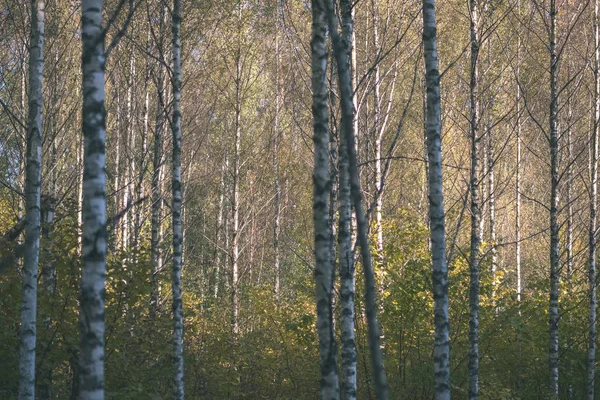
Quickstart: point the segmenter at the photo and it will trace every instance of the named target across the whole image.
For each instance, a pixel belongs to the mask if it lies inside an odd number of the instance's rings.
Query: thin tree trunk
[[[158,274],[160,273],[163,261],[160,246],[161,234],[161,222],[162,196],[161,189],[163,154],[163,132],[165,124],[165,89],[164,68],[160,63],[157,67],[156,78],[157,101],[156,107],[155,126],[153,138],[153,171],[151,187],[152,197],[151,236],[151,252],[152,272],[150,300],[151,306],[150,314],[153,320],[157,311],[160,299],[160,286]],[[164,54],[165,20],[165,8],[161,6],[159,17],[159,34],[157,46],[159,50],[159,54]]]
[[[491,98],[489,105],[488,123],[487,130],[487,157],[488,191],[489,213],[490,243],[492,282],[492,300],[495,306],[496,302],[496,293],[498,285],[497,277],[498,261],[498,257],[496,231],[496,209],[495,180],[494,166],[495,162],[493,127],[493,98]]]
[[[275,221],[273,241],[274,253],[275,288],[275,294],[278,300],[280,295],[280,261],[279,240],[281,228],[281,192],[279,178],[278,147],[280,115],[281,100],[280,75],[280,48],[279,39],[280,19],[281,7],[280,0],[277,0],[276,19],[275,55],[276,61],[275,86],[276,97],[275,102],[275,116],[273,138],[273,166],[274,180],[275,202]]]
[[[119,213],[121,208],[121,196],[120,192],[121,178],[121,173],[120,158],[121,148],[120,148],[122,132],[122,119],[121,112],[122,112],[120,91],[119,90],[120,78],[117,78],[119,82],[115,87],[116,107],[116,124],[115,151],[114,182],[114,213],[115,215]],[[121,221],[120,219],[113,224],[113,243],[112,245],[113,249],[119,249],[121,244]],[[116,64],[120,66],[120,63]]]
[[[382,120],[380,94],[381,80],[380,73],[379,60],[375,60],[374,72],[373,105],[374,113],[373,130],[375,137],[375,192],[377,197],[376,202],[376,245],[378,260],[381,264],[383,261],[383,239],[382,212],[383,196],[380,192],[382,184],[382,148],[383,130],[381,130]],[[380,49],[378,28],[379,22],[378,4],[376,0],[371,0],[373,27],[373,45],[378,57]],[[383,290],[383,274],[380,270],[380,294]]]
[[[478,71],[479,39],[479,12],[476,0],[470,0],[470,29],[471,51],[470,82],[470,128],[471,150],[471,175],[470,180],[471,202],[471,228],[470,265],[470,283],[469,306],[470,311],[469,326],[469,356],[468,365],[469,387],[469,400],[478,400],[479,390],[479,345],[478,340],[479,318],[480,264],[480,251],[481,239],[480,232],[481,212],[480,193],[479,186],[480,182],[479,169],[480,146],[479,127],[480,118],[479,111],[478,85],[479,81]]]
[[[352,216],[347,145],[346,138],[340,134],[339,161],[339,224],[338,235],[339,253],[340,297],[341,310],[340,321],[342,361],[341,390],[341,400],[352,400],[357,398],[357,358],[354,327],[355,321],[354,303],[355,291],[355,266],[351,244],[351,220]]]
[[[361,252],[365,283],[365,300],[371,358],[377,399],[384,400],[388,399],[388,388],[386,372],[383,363],[380,329],[377,319],[377,307],[373,266],[367,230],[367,223],[362,201],[362,192],[358,170],[353,128],[354,120],[353,92],[349,66],[346,60],[347,50],[338,32],[337,21],[332,0],[325,0],[328,18],[328,26],[333,42],[338,72],[338,79],[340,91],[341,111],[342,111],[341,130],[347,141],[347,147],[349,162],[349,171],[352,200],[356,214],[358,236]]]
[[[600,1],[596,0],[593,17],[594,39],[595,48],[594,53],[594,116],[593,129],[591,136],[590,176],[591,182],[590,214],[589,231],[589,312],[588,362],[587,385],[587,400],[593,400],[595,391],[595,364],[596,342],[596,316],[597,312],[596,291],[596,259],[597,201],[598,189],[597,184],[598,136],[600,113],[600,77],[599,73],[600,59],[599,47],[600,43],[598,20]]]
[[[174,399],[179,400],[184,400],[184,372],[183,349],[183,326],[182,303],[181,275],[182,265],[182,222],[181,218],[182,202],[181,157],[182,134],[181,129],[181,87],[182,83],[181,72],[181,0],[174,0],[172,14],[172,36],[173,70],[172,87],[173,85],[172,146],[172,212],[173,246],[172,284],[173,302],[172,306],[173,316],[173,349],[174,371]]]
[[[33,400],[35,396],[35,369],[37,290],[38,269],[40,246],[40,227],[41,223],[40,208],[41,183],[42,141],[43,66],[45,7],[44,0],[31,0],[32,15],[30,37],[29,80],[29,98],[26,151],[25,206],[26,214],[24,259],[22,273],[23,284],[22,288],[19,363],[19,400]]]
[[[516,89],[516,126],[517,124],[516,137],[517,142],[516,149],[516,174],[515,201],[516,205],[515,220],[516,262],[517,288],[517,301],[520,307],[522,291],[521,256],[521,171],[521,144],[522,140],[521,107],[521,90],[519,82],[517,82]],[[521,43],[520,30],[518,36],[517,49],[516,72],[517,80],[520,80],[520,63]],[[520,0],[518,0],[517,10],[520,14],[521,6]]]
[[[449,330],[448,295],[448,270],[446,262],[445,221],[443,198],[443,191],[441,149],[441,108],[440,79],[438,65],[435,6],[435,0],[423,0],[423,36],[427,91],[426,116],[426,126],[428,169],[429,215],[433,276],[434,320],[435,327],[434,346],[434,364],[435,396],[436,400],[450,400],[450,353]]]
[[[572,113],[571,100],[569,90],[567,90],[568,103],[567,106],[567,144],[566,142],[568,156],[567,161],[566,181],[566,186],[567,195],[566,193],[567,209],[567,247],[566,252],[567,260],[567,280],[569,281],[573,272],[573,210],[574,212],[572,195],[573,181],[573,165],[572,167],[573,159],[572,128]]]
[[[150,67],[150,63],[147,59],[145,68],[144,85],[144,103],[142,113],[141,151],[141,154],[137,163],[138,175],[137,181],[135,185],[135,198],[136,204],[134,207],[133,243],[136,254],[134,261],[137,261],[137,253],[140,249],[139,245],[140,239],[143,207],[138,203],[142,198],[144,182],[144,178],[146,173],[146,159],[148,135],[149,117],[149,95]],[[150,37],[148,32],[146,49],[148,54],[150,51]]]
[[[326,10],[323,0],[315,0],[312,4],[311,63],[312,69],[312,97],[314,157],[313,188],[313,212],[315,251],[315,273],[317,316],[317,329],[319,340],[321,382],[321,396],[322,400],[339,399],[340,394],[337,371],[337,349],[333,327],[332,304],[331,305],[332,287],[331,283],[333,274],[331,260],[329,213],[329,195],[330,187],[328,139],[328,95],[326,79],[327,62],[326,39]]]
[[[242,84],[241,55],[241,44],[239,44],[236,56],[236,71],[235,88],[236,92],[235,105],[235,116],[234,127],[235,131],[234,144],[233,186],[232,210],[233,214],[232,227],[232,255],[231,259],[232,265],[231,295],[232,299],[232,331],[235,338],[239,333],[239,251],[240,232],[239,225],[239,216],[240,200],[239,196],[240,174],[241,129],[241,88]],[[240,21],[241,19],[241,5],[240,7]]]
[[[135,174],[135,151],[136,141],[133,122],[134,92],[136,68],[135,70],[134,54],[131,54],[130,67],[129,74],[127,96],[126,126],[127,126],[124,146],[126,150],[127,158],[125,165],[125,178],[122,205],[124,213],[123,217],[122,242],[123,249],[128,251],[130,242],[131,228],[131,213],[129,208],[132,203],[134,174]],[[129,260],[129,256],[125,259]]]
[[[104,79],[105,59],[102,22],[102,0],[82,0],[82,40],[83,100],[82,123],[84,139],[83,210],[83,231],[82,248],[83,264],[80,301],[80,336],[81,344],[79,370],[81,399],[100,400],[104,399],[104,358],[105,328],[104,317],[107,238],[106,229],[106,173],[105,138],[106,140]]]
[[[342,366],[341,377],[341,400],[353,400],[357,398],[357,355],[355,333],[355,306],[354,302],[355,292],[355,263],[352,247],[351,223],[352,217],[352,204],[349,171],[348,152],[348,140],[344,134],[339,134],[339,162],[338,166],[339,174],[339,225],[338,234],[339,256],[340,292],[340,304],[341,308],[340,321]],[[346,61],[354,71],[353,59],[355,59],[354,34],[354,10],[350,0],[340,0],[340,7],[342,19],[342,37],[346,50]],[[356,112],[353,119],[353,129],[357,128],[356,121]],[[353,105],[355,99],[353,95]]]
[[[515,256],[517,289],[516,287],[518,313],[521,317],[522,276],[521,273],[521,142],[522,141],[521,106],[520,71],[521,45],[520,28],[517,33],[516,66],[516,113],[516,172],[515,195],[515,204],[516,208],[515,213]],[[521,361],[522,357],[521,344],[521,334],[517,330],[517,354],[516,377],[516,387],[517,395],[520,396],[521,380]],[[521,8],[521,0],[517,0],[517,12],[520,16]]]
[[[556,47],[556,36],[555,32],[556,22],[556,0],[550,0],[550,27],[549,31],[550,69],[550,107],[549,111],[550,147],[551,196],[550,201],[550,281],[549,324],[549,363],[551,394],[553,398],[558,399],[559,393],[558,369],[559,347],[559,334],[558,330],[559,320],[559,306],[558,302],[559,294],[559,235],[558,212],[558,196],[559,174],[558,168],[559,158],[559,140],[557,127],[558,117],[558,103],[557,80],[558,59]]]
[[[52,256],[51,243],[51,239],[55,209],[55,199],[51,196],[42,196],[40,209],[42,223],[41,230],[44,246],[42,251],[44,260],[41,272],[41,281],[46,297],[44,300],[51,300],[56,291],[56,267]],[[52,375],[53,369],[52,360],[50,360],[46,350],[46,357],[42,358],[38,364],[39,372],[39,397],[43,400],[51,399],[53,397],[52,390]],[[42,315],[42,320],[48,330],[52,328],[52,319],[50,314]],[[49,346],[50,342],[44,345]]]
[[[224,228],[223,220],[224,208],[225,186],[225,177],[229,168],[228,154],[226,156],[222,168],[219,199],[219,207],[218,211],[215,244],[216,244],[215,253],[214,282],[213,295],[215,299],[218,298],[220,269],[221,269],[221,256],[222,252],[220,244],[221,242],[221,235]],[[227,237],[227,233],[225,233],[225,237]]]

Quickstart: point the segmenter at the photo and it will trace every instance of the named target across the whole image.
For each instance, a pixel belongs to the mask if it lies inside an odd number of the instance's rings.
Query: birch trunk
[[[232,308],[232,331],[235,339],[239,333],[239,251],[240,231],[239,224],[240,192],[239,188],[240,176],[241,127],[241,94],[242,78],[241,61],[241,43],[238,42],[236,58],[235,98],[234,143],[233,187],[232,206],[232,250],[231,259],[232,265],[231,286]],[[241,27],[238,32],[238,40],[241,33]],[[241,20],[241,4],[240,6],[240,22]]]
[[[550,7],[549,47],[550,53],[550,105],[549,109],[550,149],[551,196],[550,201],[550,274],[549,329],[549,356],[550,388],[552,398],[559,399],[559,373],[558,369],[559,347],[559,334],[558,330],[559,320],[559,270],[560,266],[559,251],[558,196],[559,174],[558,168],[559,158],[559,141],[557,125],[558,121],[558,102],[557,79],[558,59],[556,47],[556,0],[550,0]]]
[[[218,294],[220,283],[219,279],[221,266],[221,257],[222,251],[220,246],[222,233],[224,228],[223,220],[225,191],[225,178],[229,168],[228,155],[226,155],[222,168],[221,179],[220,183],[219,206],[217,220],[217,225],[215,242],[216,246],[215,251],[214,281],[213,296],[216,300],[218,298]],[[227,233],[225,233],[225,237],[227,238]]]
[[[83,267],[81,284],[80,317],[81,344],[79,370],[80,384],[80,398],[88,400],[103,400],[105,380],[104,367],[105,324],[104,317],[107,239],[106,230],[106,171],[105,142],[106,138],[104,77],[105,59],[102,22],[102,0],[82,0],[82,41],[83,99],[82,126],[84,138],[83,209],[83,235],[82,244]]]
[[[173,92],[172,139],[172,213],[173,249],[172,284],[173,302],[172,306],[173,316],[173,349],[174,371],[174,399],[179,400],[184,400],[184,374],[183,351],[183,326],[182,303],[181,273],[182,267],[182,222],[181,218],[182,202],[181,157],[182,134],[181,129],[181,87],[182,83],[181,72],[181,0],[174,0],[172,14],[172,31],[173,73],[172,87]]]
[[[435,330],[434,343],[434,364],[435,396],[436,400],[450,400],[450,353],[449,330],[448,295],[448,270],[446,262],[445,221],[443,198],[443,191],[441,149],[441,106],[440,83],[437,49],[435,5],[435,0],[423,0],[423,35],[427,93],[425,131],[426,129],[428,168],[429,213],[433,277],[434,317]]]
[[[341,134],[339,152],[339,224],[338,235],[339,253],[340,297],[341,312],[340,320],[342,363],[341,386],[341,399],[346,400],[352,400],[357,398],[357,357],[354,327],[355,321],[354,303],[355,291],[355,266],[351,243],[351,220],[352,216],[347,145],[346,138]]]
[[[358,170],[353,128],[354,118],[353,91],[350,70],[346,58],[347,50],[338,32],[337,21],[332,0],[324,0],[327,9],[328,25],[332,38],[337,66],[342,116],[341,123],[341,131],[347,142],[351,196],[356,215],[358,239],[360,246],[365,282],[365,301],[368,329],[369,342],[377,400],[386,400],[388,396],[388,388],[386,372],[383,363],[380,329],[377,317],[377,307],[373,266],[367,230],[367,222],[362,203],[363,199]]]
[[[494,167],[495,161],[493,127],[493,99],[490,99],[488,120],[487,127],[487,165],[489,216],[490,243],[492,282],[492,300],[495,306],[496,302],[496,293],[498,284],[497,279],[498,259],[498,255],[496,239],[496,208],[495,185],[495,178]]]
[[[516,243],[515,250],[516,275],[517,285],[516,289],[518,313],[520,318],[522,314],[521,309],[522,284],[521,267],[521,139],[522,135],[521,112],[520,66],[521,52],[521,34],[519,29],[517,33],[516,66],[516,119],[516,172],[515,195],[516,210],[515,211],[515,239]],[[521,375],[522,355],[521,334],[519,330],[516,337],[517,345],[516,386],[517,397],[521,395]],[[521,0],[517,0],[517,12],[519,16],[521,12]]]
[[[469,392],[468,396],[469,400],[477,400],[479,393],[479,345],[478,340],[479,318],[480,265],[480,252],[481,238],[480,234],[481,212],[479,164],[480,150],[479,124],[480,120],[478,91],[479,77],[478,67],[479,45],[479,12],[476,0],[469,0],[470,18],[471,59],[470,74],[470,128],[471,150],[471,174],[470,179],[471,201],[471,228],[470,265],[470,282],[469,305],[470,312],[469,323],[469,358],[468,362]]]
[[[281,192],[279,178],[278,147],[281,100],[280,73],[280,46],[279,39],[280,21],[281,7],[280,0],[277,0],[276,19],[275,55],[276,59],[275,88],[276,95],[275,104],[275,116],[273,138],[273,164],[274,180],[275,202],[275,223],[273,235],[274,258],[275,284],[274,288],[277,299],[280,297],[280,261],[279,240],[281,228]]]
[[[588,273],[589,285],[589,326],[587,372],[587,400],[593,400],[595,392],[595,364],[596,342],[596,316],[597,312],[596,291],[596,258],[597,202],[598,188],[597,182],[598,174],[597,170],[598,152],[598,136],[600,113],[600,81],[599,68],[600,64],[598,15],[599,11],[600,1],[596,0],[593,17],[594,41],[595,46],[594,55],[594,115],[593,130],[591,134],[590,172],[591,186],[590,210],[589,233],[589,269]]]
[[[22,289],[19,364],[19,400],[33,400],[35,396],[35,368],[37,292],[38,269],[40,246],[40,230],[41,220],[40,209],[42,146],[43,78],[44,27],[45,17],[45,0],[31,0],[32,15],[30,35],[29,76],[29,96],[26,151],[25,203],[26,215],[24,257],[22,275],[23,282]]]
[[[357,355],[355,335],[355,306],[354,302],[355,292],[355,265],[352,244],[351,224],[352,216],[352,204],[349,171],[348,152],[348,142],[345,134],[341,134],[339,138],[339,225],[338,233],[339,255],[340,290],[340,304],[341,310],[340,321],[342,366],[341,377],[341,400],[353,400],[357,398]],[[342,21],[342,37],[346,50],[347,62],[354,71],[353,59],[355,55],[354,40],[354,10],[350,0],[340,0],[340,6]],[[356,112],[353,119],[353,130],[356,129]]]
[[[116,105],[116,130],[117,134],[115,138],[115,155],[114,178],[114,214],[116,215],[120,213],[121,205],[121,196],[120,192],[121,178],[121,166],[120,160],[121,148],[120,148],[122,132],[122,125],[121,116],[122,112],[121,103],[121,98],[119,89],[120,83],[120,78],[118,78],[118,84],[115,89]],[[121,242],[121,218],[113,224],[113,239],[112,248],[116,250],[120,248]]]
[[[165,102],[165,91],[164,68],[160,63],[157,67],[156,78],[157,103],[156,105],[155,126],[153,138],[153,170],[151,188],[152,203],[151,230],[151,252],[152,272],[150,302],[151,304],[151,316],[153,319],[156,314],[160,300],[160,286],[158,275],[162,268],[163,261],[160,246],[161,234],[161,225],[162,195],[161,190],[163,155],[163,133],[165,125],[165,115],[166,111]],[[165,20],[165,8],[160,6],[159,25],[159,34],[157,46],[159,50],[159,54],[164,54]]]
[[[375,137],[375,177],[376,209],[376,246],[378,259],[379,263],[383,263],[383,238],[382,215],[383,194],[379,193],[382,185],[382,147],[383,131],[381,128],[382,122],[380,92],[381,82],[379,60],[375,60],[374,72],[373,105],[374,113],[373,130]],[[379,56],[380,49],[378,28],[379,22],[378,5],[377,0],[371,0],[373,25],[373,43],[377,56]],[[382,266],[380,266],[380,293],[382,293],[384,285],[383,278]]]
[[[315,272],[317,319],[317,331],[319,339],[320,366],[321,378],[321,396],[323,400],[340,399],[339,387],[337,371],[337,349],[333,327],[332,304],[331,305],[332,287],[331,283],[333,274],[331,260],[329,213],[329,197],[330,185],[328,144],[329,140],[328,121],[328,96],[326,75],[327,65],[326,36],[326,12],[324,0],[315,0],[312,4],[311,61],[312,75],[312,98],[314,157],[313,188],[313,211],[315,254]]]

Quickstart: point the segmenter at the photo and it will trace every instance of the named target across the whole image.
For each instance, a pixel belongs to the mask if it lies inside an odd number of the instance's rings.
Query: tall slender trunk
[[[596,317],[597,311],[596,288],[596,258],[597,204],[598,186],[597,182],[598,174],[597,168],[598,156],[598,137],[600,113],[600,77],[599,73],[600,61],[600,55],[599,48],[600,42],[598,20],[600,1],[596,0],[593,17],[594,39],[595,48],[594,53],[594,114],[593,129],[591,136],[590,174],[591,184],[590,212],[589,231],[589,269],[588,274],[589,278],[589,324],[588,351],[587,396],[588,400],[593,400],[595,392],[595,371],[596,367],[595,363],[596,349]]]
[[[228,154],[226,156],[222,168],[219,199],[219,206],[217,218],[216,235],[215,241],[216,245],[215,254],[214,279],[213,297],[218,299],[218,294],[220,283],[221,256],[222,252],[220,244],[223,230],[224,228],[223,220],[224,210],[225,186],[225,178],[229,168]],[[227,238],[227,233],[225,233],[225,237]],[[227,249],[227,243],[225,247]]]
[[[82,248],[83,264],[80,305],[80,336],[81,344],[79,370],[80,382],[80,395],[82,399],[99,400],[104,399],[104,358],[105,328],[104,317],[107,238],[106,231],[106,173],[105,138],[106,140],[104,79],[105,59],[102,22],[102,0],[82,0],[82,42],[83,98],[82,127],[84,139],[83,210],[83,231]]]
[[[574,213],[572,192],[573,188],[573,154],[572,131],[572,111],[570,90],[567,90],[568,103],[567,106],[567,135],[566,139],[567,153],[566,189],[567,215],[567,241],[566,245],[567,279],[569,282],[573,272],[573,225],[573,221]]]
[[[522,110],[521,105],[521,90],[519,81],[516,85],[516,170],[515,199],[516,206],[515,217],[515,231],[516,251],[515,255],[516,261],[517,288],[517,301],[520,307],[522,292],[521,255],[521,166],[521,153],[522,131],[521,114]],[[521,35],[519,30],[517,37],[517,48],[516,71],[517,81],[520,77]],[[520,0],[518,0],[517,10],[520,14],[521,6]]]
[[[181,87],[182,83],[181,72],[181,0],[174,0],[172,14],[172,39],[173,73],[172,82],[173,90],[172,141],[172,214],[173,244],[172,286],[173,300],[172,308],[173,314],[173,349],[174,371],[174,399],[179,400],[184,400],[184,372],[183,349],[183,326],[182,303],[181,273],[182,267],[182,222],[181,218],[182,202],[181,157],[182,134],[181,129]]]
[[[273,138],[273,166],[274,180],[275,202],[275,223],[273,235],[274,259],[275,285],[274,287],[276,296],[279,300],[280,292],[280,261],[279,240],[281,228],[281,192],[279,178],[278,147],[280,116],[281,98],[280,75],[280,45],[279,41],[280,19],[281,7],[280,0],[277,0],[276,19],[275,56],[276,60],[275,87],[275,116]]]
[[[331,261],[329,213],[329,197],[330,185],[328,144],[329,140],[328,121],[328,96],[326,75],[327,65],[326,36],[326,12],[324,0],[315,0],[312,4],[311,61],[312,75],[312,98],[314,157],[313,188],[313,212],[315,255],[315,270],[317,321],[317,330],[319,341],[321,384],[321,396],[322,400],[339,399],[340,394],[337,371],[337,349],[333,327],[332,304],[331,305],[332,287],[331,283],[333,272]]]
[[[120,78],[117,76],[118,82],[115,88],[116,106],[116,125],[115,150],[114,181],[114,209],[113,213],[116,215],[120,212],[121,204],[121,195],[120,191],[121,179],[121,165],[120,158],[121,150],[120,146],[122,141],[121,136],[123,136],[122,127],[122,112],[120,90],[119,91],[120,82]],[[113,249],[118,249],[121,244],[121,222],[119,218],[113,225],[113,241],[112,245]],[[116,64],[120,66],[120,63]]]
[[[149,111],[149,103],[150,99],[149,92],[149,85],[151,70],[149,60],[146,60],[144,80],[144,101],[142,113],[142,121],[141,144],[140,155],[137,163],[138,175],[135,184],[135,201],[140,203],[144,190],[144,180],[146,172],[146,156],[148,143]],[[139,244],[141,231],[142,215],[143,209],[141,204],[135,204],[134,209],[133,238],[133,243],[136,254],[135,259],[139,250]],[[150,53],[150,38],[148,33],[146,52]]]
[[[43,258],[43,263],[41,273],[41,283],[46,296],[45,301],[51,300],[56,292],[56,268],[52,254],[51,241],[52,239],[53,225],[56,203],[55,205],[54,190],[50,196],[41,196],[41,204],[40,208],[42,225],[41,226],[41,234],[44,245],[42,250]],[[52,383],[53,364],[48,354],[50,343],[45,343],[46,348],[45,355],[38,364],[39,376],[37,380],[39,384],[39,399],[44,400],[53,398]],[[47,329],[52,329],[52,321],[51,314],[46,313],[42,315],[42,321]]]
[[[35,396],[35,366],[37,299],[37,286],[40,243],[40,229],[41,221],[40,210],[42,149],[43,69],[45,6],[44,0],[31,0],[32,15],[30,35],[29,78],[29,97],[26,151],[25,203],[26,214],[24,259],[22,273],[23,284],[22,289],[19,364],[19,400],[33,400]]]
[[[386,372],[383,363],[383,355],[381,345],[380,327],[377,318],[377,307],[373,266],[367,230],[368,228],[365,214],[362,203],[363,199],[357,161],[354,133],[353,131],[354,119],[353,91],[350,70],[346,59],[347,50],[338,32],[337,19],[334,9],[332,0],[325,0],[328,19],[328,25],[333,43],[337,66],[342,116],[341,123],[341,133],[346,137],[349,163],[349,171],[351,190],[351,195],[356,215],[358,238],[360,246],[365,283],[365,300],[371,358],[377,399],[384,400],[388,398],[388,388]]]
[[[435,6],[435,0],[423,0],[423,35],[427,90],[426,119],[425,127],[427,140],[429,208],[429,219],[431,243],[433,278],[434,320],[435,327],[434,346],[434,364],[435,396],[436,400],[450,400],[450,353],[449,330],[448,295],[448,270],[446,262],[445,221],[443,198],[443,191],[441,149],[441,108],[440,79],[438,65]]]
[[[373,73],[374,75],[373,105],[374,113],[373,130],[375,137],[375,181],[376,205],[375,209],[376,219],[376,245],[378,260],[381,264],[383,261],[383,237],[382,214],[383,196],[380,192],[382,184],[382,150],[383,130],[381,129],[382,121],[380,91],[381,81],[379,61],[377,58]],[[378,24],[379,26],[379,19],[378,4],[377,0],[371,0],[373,27],[373,45],[378,57],[380,50]],[[383,274],[380,267],[380,292],[383,292]]]
[[[351,223],[352,217],[352,207],[348,155],[348,138],[343,134],[339,134],[339,159],[338,163],[339,177],[339,226],[338,233],[339,255],[340,293],[340,303],[341,309],[340,320],[342,365],[341,378],[341,400],[353,400],[357,398],[357,355],[355,335],[355,306],[354,302],[355,292],[355,263],[352,247]],[[342,22],[342,37],[346,50],[346,61],[354,72],[353,58],[355,61],[354,32],[354,10],[350,0],[340,0],[340,7]],[[353,129],[356,129],[356,113],[354,109]],[[353,104],[356,97],[353,96]]]
[[[240,197],[240,162],[241,140],[241,88],[242,84],[241,53],[241,43],[239,43],[236,56],[235,102],[234,139],[233,191],[232,202],[232,254],[231,259],[232,265],[231,286],[232,308],[232,331],[235,338],[239,333],[239,246],[240,236],[239,219]],[[241,19],[241,5],[240,7],[240,21]]]
[[[152,271],[150,300],[151,308],[150,310],[152,319],[156,314],[160,299],[160,286],[158,276],[162,268],[163,261],[160,246],[161,234],[161,224],[162,196],[161,189],[163,154],[163,134],[165,123],[165,115],[166,111],[165,102],[165,90],[164,67],[158,63],[156,75],[156,85],[157,97],[155,121],[155,126],[153,138],[153,170],[151,188],[152,204],[151,208],[152,212],[151,221],[151,253]],[[164,54],[165,20],[165,7],[160,7],[159,20],[159,34],[157,46],[160,54]]]
[[[471,150],[471,173],[470,180],[471,202],[471,228],[470,265],[470,283],[469,306],[470,310],[469,327],[469,358],[468,362],[469,392],[468,396],[470,400],[477,400],[479,393],[479,344],[478,340],[479,320],[480,263],[480,252],[481,238],[479,228],[481,216],[479,163],[480,149],[479,125],[480,121],[479,104],[479,75],[478,71],[479,41],[479,13],[477,0],[469,0],[470,20],[471,60],[470,73],[470,128]]]
[[[549,109],[550,149],[551,196],[550,201],[550,276],[549,329],[549,363],[551,396],[558,400],[559,392],[558,369],[559,347],[559,334],[558,330],[559,320],[559,270],[560,266],[559,251],[558,196],[559,174],[558,168],[559,158],[559,138],[557,126],[558,120],[558,102],[557,79],[558,59],[556,47],[556,0],[550,0],[550,25],[549,29],[550,71],[550,105]]]
[[[341,309],[340,320],[342,363],[341,386],[341,399],[346,400],[357,399],[357,356],[354,327],[355,321],[354,303],[355,291],[355,266],[351,243],[351,220],[352,216],[347,145],[347,139],[341,134],[339,149],[339,226],[338,233],[339,255],[340,291],[340,301]]]
[[[492,300],[495,306],[496,302],[496,292],[498,285],[497,273],[498,265],[498,257],[496,231],[496,205],[495,182],[495,177],[494,168],[495,160],[493,128],[493,96],[488,104],[489,110],[486,133],[487,137],[487,165],[488,191],[489,215],[490,243],[492,283]]]
[[[134,130],[133,118],[135,77],[136,71],[134,59],[136,58],[131,53],[129,76],[127,83],[128,88],[127,92],[126,115],[126,133],[124,146],[126,150],[127,157],[125,165],[125,177],[122,204],[124,213],[122,218],[123,222],[122,229],[122,245],[125,250],[129,250],[131,230],[131,213],[129,209],[132,202],[133,190],[133,184],[135,173],[135,154],[136,138]]]

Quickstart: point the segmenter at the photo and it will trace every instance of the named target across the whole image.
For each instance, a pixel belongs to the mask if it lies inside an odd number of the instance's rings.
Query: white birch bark
[[[559,157],[559,136],[557,127],[558,119],[558,91],[557,87],[558,63],[556,44],[556,0],[550,0],[549,27],[550,75],[550,105],[549,109],[550,151],[551,196],[550,201],[550,267],[549,322],[549,356],[550,388],[552,398],[558,399],[559,393],[559,373],[558,369],[559,347],[559,334],[558,330],[559,322],[559,271],[560,267],[559,250],[558,198],[559,173],[558,169]]]
[[[313,188],[313,211],[315,254],[315,272],[317,319],[317,331],[319,339],[320,366],[321,378],[321,399],[326,400],[340,399],[337,370],[337,349],[333,327],[332,304],[332,273],[330,238],[329,209],[329,195],[330,187],[328,137],[328,96],[326,75],[327,65],[326,36],[326,10],[323,0],[314,0],[312,5],[311,62],[312,74],[312,98],[314,157]]]
[[[340,305],[341,309],[340,320],[342,369],[341,374],[341,400],[353,400],[357,398],[357,355],[355,335],[355,266],[352,242],[351,224],[352,218],[352,204],[350,183],[347,141],[346,135],[342,134],[339,137],[339,225],[338,234],[339,256],[340,292]],[[340,0],[340,7],[342,22],[342,37],[346,50],[346,61],[352,70],[354,70],[353,60],[355,56],[354,37],[354,10],[350,0]],[[354,109],[353,128],[353,137],[356,127],[356,114]],[[353,96],[353,104],[356,97]]]
[[[443,198],[441,147],[441,108],[440,79],[438,63],[436,29],[435,0],[423,0],[423,37],[427,92],[425,127],[427,143],[429,208],[429,220],[431,244],[433,280],[434,316],[435,329],[433,358],[434,362],[435,400],[450,400],[450,353],[449,330],[448,295],[448,271],[446,261],[445,220]]]
[[[87,400],[103,400],[105,380],[104,367],[104,352],[105,336],[104,309],[107,241],[106,228],[106,169],[105,142],[106,138],[104,77],[105,59],[102,22],[102,0],[82,0],[82,40],[83,100],[82,125],[84,140],[83,209],[83,227],[82,248],[83,266],[81,283],[80,314],[80,337],[81,343],[79,368],[80,386],[80,398]]]
[[[152,272],[150,302],[151,304],[151,318],[155,317],[160,301],[160,285],[158,276],[162,268],[163,261],[160,246],[161,234],[161,221],[162,217],[161,212],[163,203],[161,189],[163,157],[163,135],[165,124],[165,92],[164,66],[158,64],[156,72],[156,84],[157,98],[155,120],[155,125],[153,137],[153,169],[151,187],[152,204],[151,209],[151,252]],[[159,33],[157,46],[160,54],[164,54],[165,22],[165,7],[160,7],[159,20]]]
[[[172,289],[173,302],[172,306],[173,316],[173,350],[174,372],[174,399],[179,400],[184,400],[183,326],[181,277],[182,263],[182,221],[181,217],[182,205],[181,158],[182,135],[181,128],[181,88],[182,84],[181,69],[181,0],[174,0],[172,12],[172,55],[173,75],[172,79],[173,101],[172,130],[172,218],[173,240]]]
[[[377,317],[378,309],[376,299],[375,283],[372,258],[369,243],[367,222],[362,202],[363,198],[359,176],[354,134],[353,130],[354,116],[353,93],[350,70],[346,59],[347,50],[338,32],[337,19],[332,0],[324,0],[327,12],[329,30],[332,38],[337,66],[342,116],[341,123],[341,132],[345,137],[348,144],[347,148],[348,154],[351,191],[352,202],[356,213],[358,240],[360,245],[365,284],[365,301],[368,329],[368,335],[376,394],[378,400],[386,400],[388,396],[388,386],[386,372],[384,368],[380,329]]]
[[[593,400],[595,397],[595,379],[596,367],[595,363],[596,353],[596,316],[597,312],[596,285],[596,255],[597,207],[598,185],[597,181],[598,175],[597,167],[598,157],[598,137],[600,113],[600,77],[599,73],[600,59],[600,52],[599,47],[600,43],[598,21],[600,1],[596,0],[593,15],[594,45],[594,98],[594,114],[593,129],[591,133],[590,154],[590,176],[591,182],[590,205],[589,238],[589,268],[588,272],[589,288],[589,324],[587,366],[587,400]]]
[[[275,85],[275,114],[273,138],[273,166],[274,180],[275,202],[275,223],[273,235],[274,259],[275,283],[274,288],[276,297],[279,299],[280,295],[280,273],[280,255],[279,246],[281,226],[281,192],[279,178],[278,148],[279,134],[281,100],[280,73],[280,43],[279,36],[281,7],[280,0],[277,0],[276,15],[275,53],[276,62]]]
[[[29,98],[26,147],[25,207],[26,213],[24,255],[22,274],[23,283],[22,288],[19,363],[19,400],[33,400],[35,396],[35,371],[36,367],[35,358],[36,340],[37,292],[38,269],[40,246],[40,233],[41,219],[40,210],[42,146],[43,58],[44,44],[45,0],[31,0],[31,7],[32,13],[30,37],[29,74]]]
[[[471,175],[470,179],[471,201],[471,241],[469,262],[470,266],[470,282],[469,305],[470,310],[469,327],[469,357],[468,362],[469,392],[468,396],[469,400],[477,400],[479,395],[479,344],[478,340],[479,320],[480,263],[480,254],[481,238],[480,234],[481,210],[479,165],[480,149],[479,125],[480,121],[479,102],[479,87],[478,60],[480,43],[479,34],[479,13],[477,0],[469,0],[470,20],[471,59],[470,72],[470,129],[471,151]]]

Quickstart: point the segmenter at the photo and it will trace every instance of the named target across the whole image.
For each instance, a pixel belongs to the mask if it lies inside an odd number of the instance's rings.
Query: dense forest
[[[597,329],[598,139],[600,124],[600,0],[231,0],[0,0],[0,398],[9,400],[200,399],[547,399],[598,399]]]

